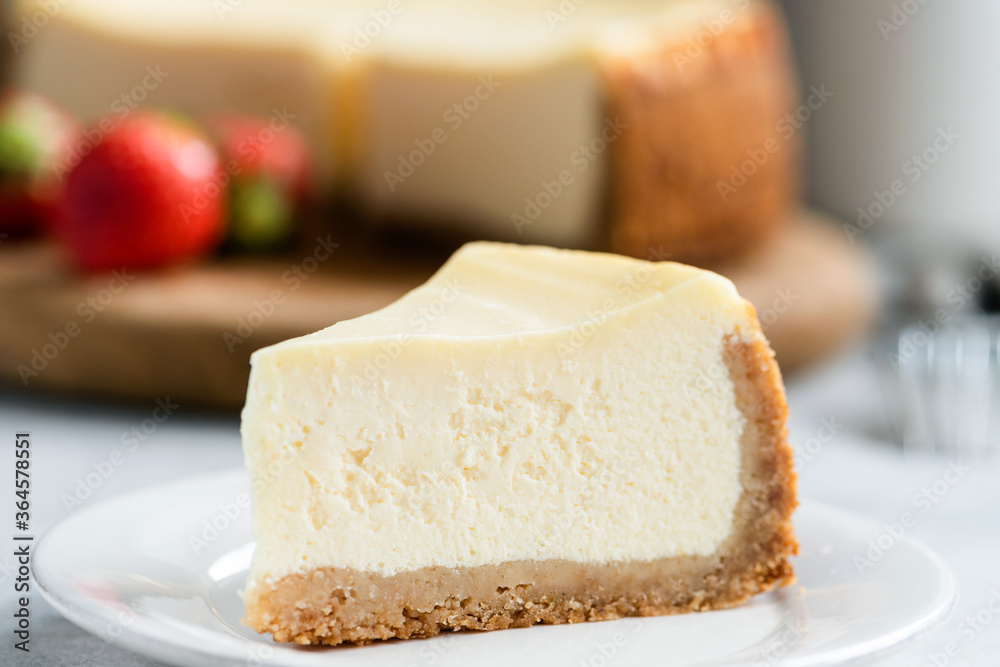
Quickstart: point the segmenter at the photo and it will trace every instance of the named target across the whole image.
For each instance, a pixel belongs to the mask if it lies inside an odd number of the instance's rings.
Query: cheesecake
[[[482,242],[465,245],[425,284],[380,311],[255,352],[240,430],[252,488],[252,525],[256,546],[245,591],[245,625],[280,642],[330,645],[432,636],[445,631],[497,629],[723,609],[794,580],[788,558],[798,550],[790,520],[796,501],[792,453],[786,438],[786,406],[780,374],[751,305],[720,275],[674,263],[644,261],[608,254]]]
[[[317,183],[373,225],[448,230],[468,237],[604,250],[645,257],[651,246],[679,260],[708,260],[732,255],[762,242],[786,221],[796,190],[797,146],[781,122],[793,110],[796,94],[784,25],[778,10],[767,0],[594,0],[556,3],[539,0],[185,0],[76,0],[58,5],[41,0],[19,2],[28,39],[11,32],[18,60],[15,76],[21,85],[48,95],[87,121],[121,119],[143,104],[162,106],[197,115],[237,112],[270,118],[278,129],[289,122],[304,132],[315,150]],[[88,137],[66,161],[68,166],[88,150]]]

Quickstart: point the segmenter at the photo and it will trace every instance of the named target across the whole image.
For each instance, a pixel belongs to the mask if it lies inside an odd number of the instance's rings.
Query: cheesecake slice
[[[462,248],[425,284],[381,311],[255,352],[242,422],[243,445],[252,483],[253,530],[257,545],[245,594],[246,625],[283,643],[328,644],[430,636],[449,630],[486,630],[726,608],[794,579],[787,558],[798,549],[789,519],[797,500],[781,376],[751,306],[719,275],[678,264],[640,261],[612,255],[475,242]]]

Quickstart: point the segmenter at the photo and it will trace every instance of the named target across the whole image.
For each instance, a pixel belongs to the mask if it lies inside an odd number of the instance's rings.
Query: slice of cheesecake
[[[241,431],[253,488],[253,530],[257,544],[245,596],[247,625],[280,641],[317,645],[430,636],[446,630],[481,630],[726,608],[794,578],[787,558],[797,550],[790,519],[796,500],[792,455],[786,440],[786,406],[780,374],[751,306],[719,275],[677,264],[639,261],[611,255],[475,242],[459,250],[430,281],[383,310],[255,353]]]

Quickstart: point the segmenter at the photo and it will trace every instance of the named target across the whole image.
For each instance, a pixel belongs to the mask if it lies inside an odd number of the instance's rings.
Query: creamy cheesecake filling
[[[472,244],[461,251],[428,283],[385,310],[255,353],[243,426],[244,446],[254,485],[254,530],[259,542],[252,569],[252,585],[271,583],[288,575],[328,567],[390,575],[433,566],[468,567],[526,561],[597,563],[712,555],[729,535],[740,491],[740,438],[745,425],[723,357],[727,337],[751,331],[748,308],[725,278],[685,267],[600,256],[583,264],[578,253],[540,249],[526,251],[495,244]]]

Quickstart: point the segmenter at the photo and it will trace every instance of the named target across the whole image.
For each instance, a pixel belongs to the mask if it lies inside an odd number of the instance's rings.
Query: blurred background
[[[986,0],[718,0],[564,3],[334,2],[242,0],[7,2],[3,4],[0,128],[0,410],[5,426],[31,429],[38,445],[39,522],[50,523],[93,499],[194,472],[240,465],[238,418],[253,350],[379,309],[422,282],[464,241],[483,239],[610,251],[646,259],[688,262],[726,274],[754,304],[785,374],[803,493],[889,522],[956,460],[974,468],[912,531],[943,554],[963,582],[962,610],[978,608],[1000,582],[994,568],[1000,553],[1000,364],[1000,200],[996,195],[1000,105],[1000,4]],[[80,481],[137,427],[142,446],[94,489]],[[1000,651],[1000,626],[980,635],[953,664],[985,664]],[[889,664],[922,664],[954,630],[944,628]],[[149,427],[156,400],[178,405],[175,416]],[[48,632],[83,642],[52,614]],[[147,664],[119,653],[120,664]]]

